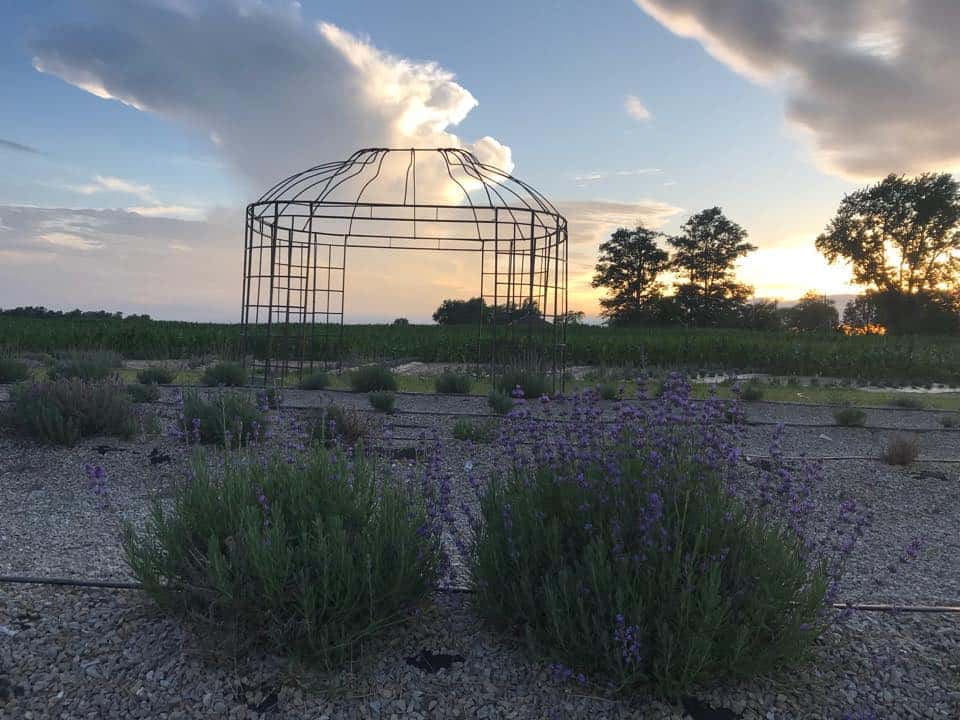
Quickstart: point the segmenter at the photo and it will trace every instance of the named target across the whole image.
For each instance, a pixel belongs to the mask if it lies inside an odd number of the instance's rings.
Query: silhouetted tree
[[[884,290],[870,289],[849,303],[843,313],[844,323],[854,326],[880,325],[893,332],[906,333],[929,333],[952,334],[960,331],[960,290],[931,290],[910,294],[895,290]]]
[[[669,254],[656,244],[662,234],[639,225],[634,229],[619,228],[600,247],[600,254],[595,270],[592,287],[607,289],[608,295],[600,300],[603,316],[608,322],[619,324],[641,320],[662,294],[663,287],[657,277],[669,267]]]
[[[676,285],[675,301],[685,322],[694,325],[713,325],[724,324],[724,317],[737,314],[752,294],[752,287],[735,282],[734,267],[736,261],[757,248],[746,241],[747,231],[727,218],[717,206],[694,214],[682,227],[679,235],[668,238],[668,242],[675,250],[670,267],[687,280]]]
[[[851,264],[854,282],[883,291],[892,291],[907,294],[930,291],[956,283],[960,267],[960,184],[948,173],[928,173],[912,179],[891,174],[879,183],[845,195],[835,216],[816,241],[816,247],[832,263],[842,258]]]
[[[786,324],[791,329],[803,331],[834,331],[839,323],[839,314],[834,302],[825,295],[812,291],[807,291],[793,307],[787,309],[785,313]]]
[[[960,184],[948,173],[926,173],[914,178],[891,174],[876,184],[845,195],[834,218],[816,241],[817,248],[831,264],[840,259],[850,262],[854,282],[869,287],[863,298],[851,311],[872,316],[874,322],[896,332],[954,332],[958,322],[955,293],[960,275]]]
[[[480,297],[467,300],[449,299],[444,300],[432,316],[434,321],[442,325],[451,325],[475,323],[479,322],[484,303]]]

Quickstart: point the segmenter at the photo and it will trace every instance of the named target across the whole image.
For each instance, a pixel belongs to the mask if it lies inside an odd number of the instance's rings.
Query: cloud
[[[243,218],[236,213],[214,208],[203,222],[144,216],[123,210],[105,210],[16,206],[0,206],[0,307],[40,303],[52,308],[99,307],[126,312],[147,312],[155,316],[200,320],[237,321],[240,293],[240,248],[242,241],[235,228]],[[234,272],[211,275],[210,268],[235,268]],[[190,252],[169,252],[178,246]]]
[[[40,35],[32,44],[35,69],[58,77],[101,98],[112,99],[192,127],[206,137],[215,138],[216,150],[257,194],[281,178],[315,164],[344,158],[360,147],[465,147],[509,172],[513,166],[510,149],[491,137],[470,144],[451,132],[477,104],[477,100],[438,64],[407,59],[378,50],[369,39],[358,37],[330,23],[311,24],[302,17],[299,3],[280,0],[214,0],[193,4],[160,0],[131,0],[122,4],[96,2],[90,17],[73,24],[61,24]]]
[[[960,4],[952,0],[849,0],[843,3],[818,0],[736,0],[728,3],[708,0],[635,0],[640,8],[677,35],[698,40],[711,55],[751,80],[785,89],[787,121],[811,138],[816,162],[824,170],[850,178],[872,179],[890,172],[913,172],[960,167],[960,135],[956,131],[956,119],[960,113],[960,55],[956,54],[955,39],[960,29]]]
[[[576,200],[560,201],[555,204],[568,220],[570,241],[572,245],[588,242],[600,242],[598,235],[609,229],[620,227],[634,227],[638,221],[651,228],[659,228],[674,216],[682,212],[682,208],[655,199],[642,199],[635,202],[620,202],[601,200]]]
[[[153,190],[150,185],[138,183],[111,176],[96,175],[90,183],[79,185],[66,185],[66,189],[85,195],[91,195],[104,192],[113,192],[134,195],[148,201],[153,200]]]
[[[6,139],[0,138],[0,149],[4,149],[24,153],[38,155],[45,155],[42,151],[34,147]]]
[[[642,121],[651,120],[652,114],[639,98],[633,95],[627,95],[625,99],[625,108],[628,114],[635,119]]]
[[[127,207],[127,211],[143,216],[148,217],[170,218],[188,220],[198,220],[205,217],[207,210],[204,208],[191,206],[175,205],[159,205]]]
[[[570,246],[568,251],[570,304],[572,308],[586,311],[592,318],[599,310],[597,294],[590,284],[596,263],[599,244],[619,227],[635,227],[638,221],[651,228],[659,228],[683,210],[668,203],[652,199],[642,199],[635,202],[618,202],[602,200],[576,200],[560,201],[555,204],[568,221],[568,238]]]
[[[592,182],[607,179],[613,177],[631,177],[647,175],[658,174],[663,171],[658,168],[638,168],[630,170],[610,170],[592,171],[575,175],[573,179],[577,182],[582,183]]]
[[[103,244],[100,240],[82,237],[75,234],[63,232],[51,232],[38,235],[36,239],[40,243],[44,243],[56,246],[84,251],[101,248]]]

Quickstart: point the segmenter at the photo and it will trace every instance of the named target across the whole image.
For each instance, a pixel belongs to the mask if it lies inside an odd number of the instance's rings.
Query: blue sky
[[[367,85],[395,78],[444,94],[454,85],[478,101],[462,120],[451,105],[442,130],[467,143],[489,135],[509,149],[515,173],[564,206],[609,201],[636,207],[636,215],[671,231],[694,211],[717,204],[745,228],[760,249],[741,269],[759,296],[795,297],[807,289],[849,293],[842,267],[827,269],[812,245],[844,193],[888,172],[951,169],[959,153],[947,140],[920,147],[878,109],[865,123],[860,111],[883,98],[862,97],[848,106],[840,82],[847,77],[851,94],[864,94],[848,64],[869,62],[897,77],[924,72],[907,51],[922,38],[927,43],[954,15],[907,17],[875,10],[894,3],[848,3],[874,9],[848,17],[803,16],[824,25],[817,54],[809,52],[810,38],[790,38],[800,6],[819,13],[819,3],[751,0],[731,5],[765,6],[781,20],[751,28],[705,0],[580,2],[388,3],[359,0],[303,3],[299,10],[280,0],[257,5],[267,23],[218,22],[218,16],[241,16],[251,0],[133,0],[122,7],[103,2],[19,3],[5,7],[0,25],[0,140],[37,149],[36,153],[0,145],[0,297],[0,305],[37,304],[149,311],[160,317],[235,319],[240,274],[225,272],[239,263],[241,208],[282,172],[348,155],[356,146],[381,144],[382,138],[350,132],[358,112],[380,114],[392,140],[396,135],[390,116],[406,106],[379,97],[351,109],[355,86],[329,78],[295,87],[311,98],[305,104],[275,81],[287,72],[268,43],[256,68],[257,35],[303,39],[291,66],[315,63],[313,76],[355,73]],[[611,228],[592,216],[570,219],[583,253],[572,303],[593,314],[597,296],[586,287],[595,246]],[[117,210],[117,242],[86,237],[90,224],[56,226],[54,214],[32,217],[23,209]],[[305,108],[316,115],[316,125],[300,127],[309,148],[288,148],[284,117]],[[443,282],[401,310],[421,320],[451,287]],[[250,99],[264,96],[270,106],[245,125],[242,99],[248,82]],[[357,320],[397,314],[365,300],[357,305]],[[328,22],[347,35],[324,46],[314,26]],[[159,269],[182,275],[160,292],[143,292],[143,283],[162,282]],[[165,35],[158,16],[197,30],[194,35]],[[374,49],[378,65],[350,67],[356,49]],[[156,232],[186,270],[152,244],[150,221],[157,221]],[[877,35],[898,41],[896,56],[875,51]],[[628,95],[643,104],[650,116],[641,120],[627,110]],[[824,74],[820,65],[827,49],[836,55],[837,72]],[[390,74],[405,60],[419,69],[412,78]],[[423,69],[429,61],[456,77],[443,80]],[[40,279],[54,266],[63,282],[46,286]],[[907,118],[937,131],[943,118]],[[135,232],[120,228],[126,215],[134,215]],[[191,245],[191,237],[207,237],[204,247]],[[206,31],[216,52],[203,50]],[[245,161],[255,144],[261,157]],[[934,98],[948,109],[955,98]],[[396,297],[420,297],[410,288]]]

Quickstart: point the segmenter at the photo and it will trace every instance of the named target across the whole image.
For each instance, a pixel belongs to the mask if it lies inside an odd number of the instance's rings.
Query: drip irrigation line
[[[0,584],[28,584],[100,589],[145,590],[141,583],[80,578],[37,577],[28,576],[0,576]],[[960,605],[905,605],[874,603],[846,603],[832,603],[833,609],[873,612],[945,613],[960,613]],[[435,592],[446,594],[474,594],[475,590],[468,586],[459,586],[441,585],[433,588]]]
[[[30,584],[92,588],[139,590],[143,590],[143,584],[134,582],[103,580],[84,578],[67,578],[23,576],[0,576],[0,583],[17,584]]]
[[[858,409],[894,412],[916,412],[960,414],[960,409],[947,409],[918,407],[898,407],[887,405],[856,405]],[[455,393],[440,393],[425,391],[411,391],[395,390],[394,395],[401,396],[483,400],[486,396],[482,395]],[[741,401],[741,404],[748,406],[761,405],[791,406],[817,408],[828,408],[833,406],[822,403],[776,400]],[[203,385],[171,385],[160,386],[167,389],[184,390],[203,390],[212,391],[222,389],[231,390],[262,391],[266,389],[262,386],[236,386],[220,388]],[[326,388],[319,390],[303,390],[299,388],[289,388],[281,387],[280,392],[334,393],[356,397],[363,394],[348,389],[334,388]],[[642,399],[629,398],[630,402],[643,403],[653,402],[655,398],[650,397]],[[174,401],[158,401],[152,404],[175,405]],[[706,402],[707,399],[691,398],[691,402],[700,403]],[[306,409],[314,406],[290,406],[291,409]],[[1,399],[0,403],[10,402],[10,399]],[[456,413],[436,413],[443,415]],[[955,392],[960,395],[960,388]]]
[[[783,455],[778,457],[779,460],[792,462],[811,461],[869,461],[884,462],[880,456],[861,455],[849,456]],[[925,463],[932,464],[960,464],[960,458],[921,458],[914,459],[911,464]],[[391,441],[417,442],[423,439],[418,435],[393,435]],[[772,460],[774,456],[744,452],[743,456],[747,461],[758,460]],[[530,441],[515,441],[515,444],[527,446],[540,446],[543,444]]]

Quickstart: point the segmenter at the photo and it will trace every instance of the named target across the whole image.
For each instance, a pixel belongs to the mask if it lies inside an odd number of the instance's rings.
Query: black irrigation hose
[[[143,590],[143,585],[139,583],[107,580],[20,576],[0,576],[0,584],[28,584],[108,589]],[[937,606],[881,604],[875,603],[833,603],[832,608],[837,609],[872,612],[950,613],[960,613],[960,606],[943,605]],[[475,592],[472,588],[460,586],[436,586],[434,592],[450,594],[471,594]]]

